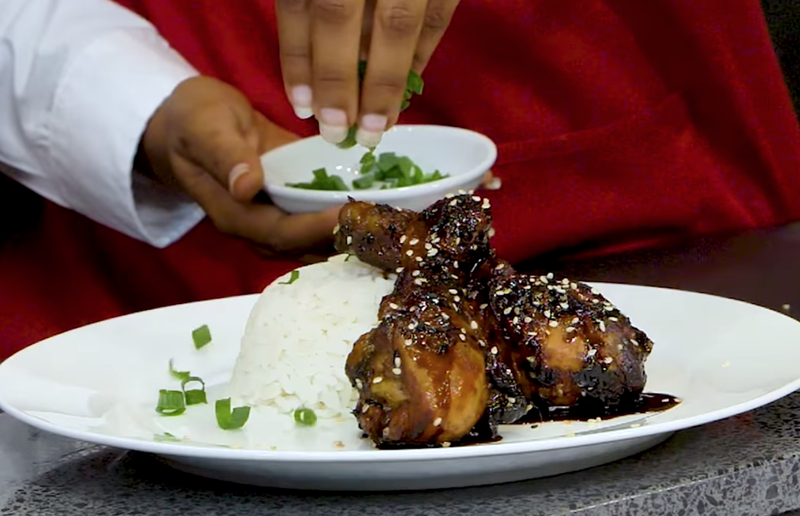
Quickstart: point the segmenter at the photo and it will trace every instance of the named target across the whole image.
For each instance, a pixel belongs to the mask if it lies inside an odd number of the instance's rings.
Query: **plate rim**
[[[0,409],[10,416],[42,431],[84,442],[120,449],[168,456],[230,461],[259,462],[327,463],[334,462],[388,462],[437,461],[548,452],[557,450],[578,448],[650,436],[673,433],[729,418],[770,404],[800,389],[800,370],[796,379],[751,400],[694,416],[650,425],[614,429],[610,431],[564,437],[554,437],[527,441],[486,443],[461,447],[384,450],[354,450],[294,451],[235,448],[202,444],[198,446],[155,441],[76,430],[49,422],[7,403],[0,391]],[[95,322],[49,337],[18,351],[0,363],[0,377],[9,365],[34,348],[75,332],[82,332],[88,328],[167,309],[251,298],[255,302],[260,294],[244,294],[175,304],[131,313]],[[668,287],[612,282],[585,282],[600,289],[610,286],[633,290],[658,290],[719,299],[772,313],[800,325],[799,321],[779,311],[737,299],[700,292]]]

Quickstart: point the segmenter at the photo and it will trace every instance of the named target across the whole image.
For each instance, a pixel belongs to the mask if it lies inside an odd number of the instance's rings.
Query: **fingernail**
[[[342,109],[322,108],[319,113],[319,127],[321,136],[329,143],[341,143],[346,137],[348,132],[347,117],[346,113]]]
[[[233,167],[229,174],[229,191],[233,194],[236,181],[243,175],[249,172],[249,165],[245,163],[240,163]]]
[[[356,141],[361,145],[368,148],[374,148],[380,143],[382,136],[386,129],[388,121],[387,117],[383,115],[369,114],[362,117],[360,126],[356,134]]]
[[[302,119],[310,118],[313,114],[312,104],[313,98],[312,91],[310,87],[306,85],[301,85],[291,88],[291,100],[296,116]]]

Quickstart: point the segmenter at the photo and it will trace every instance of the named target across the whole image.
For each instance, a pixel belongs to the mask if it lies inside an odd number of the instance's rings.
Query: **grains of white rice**
[[[250,314],[230,383],[230,393],[235,403],[258,407],[269,407],[288,414],[301,407],[313,409],[319,419],[347,416],[356,404],[358,393],[350,384],[344,370],[345,361],[356,339],[378,325],[377,313],[381,299],[393,290],[394,277],[385,278],[380,270],[356,260],[345,261],[347,255],[338,255],[325,262],[300,268],[298,279],[290,284],[281,284],[289,279],[289,274],[277,279],[262,292]]]

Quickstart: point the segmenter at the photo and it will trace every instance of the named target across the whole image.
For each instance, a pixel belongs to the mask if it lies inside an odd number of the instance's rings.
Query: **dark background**
[[[764,9],[775,49],[781,64],[792,98],[796,112],[800,113],[800,0],[762,0],[762,5]]]

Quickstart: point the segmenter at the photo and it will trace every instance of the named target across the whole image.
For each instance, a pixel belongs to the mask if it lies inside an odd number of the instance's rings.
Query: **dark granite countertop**
[[[604,466],[566,475],[511,484],[440,491],[393,494],[327,494],[270,490],[209,481],[174,471],[148,455],[95,446],[39,432],[5,415],[0,415],[0,515],[72,516],[165,515],[230,516],[255,514],[384,516],[403,515],[507,515],[520,516],[557,515],[608,516],[612,515],[719,516],[799,515],[800,497],[800,392],[765,407],[733,418],[680,432],[663,444],[637,456]],[[623,282],[682,288],[736,298],[784,311],[798,318],[800,307],[800,225],[731,238],[707,239],[678,247],[597,260],[569,261],[553,256],[528,265],[530,269],[560,270],[583,280]]]

